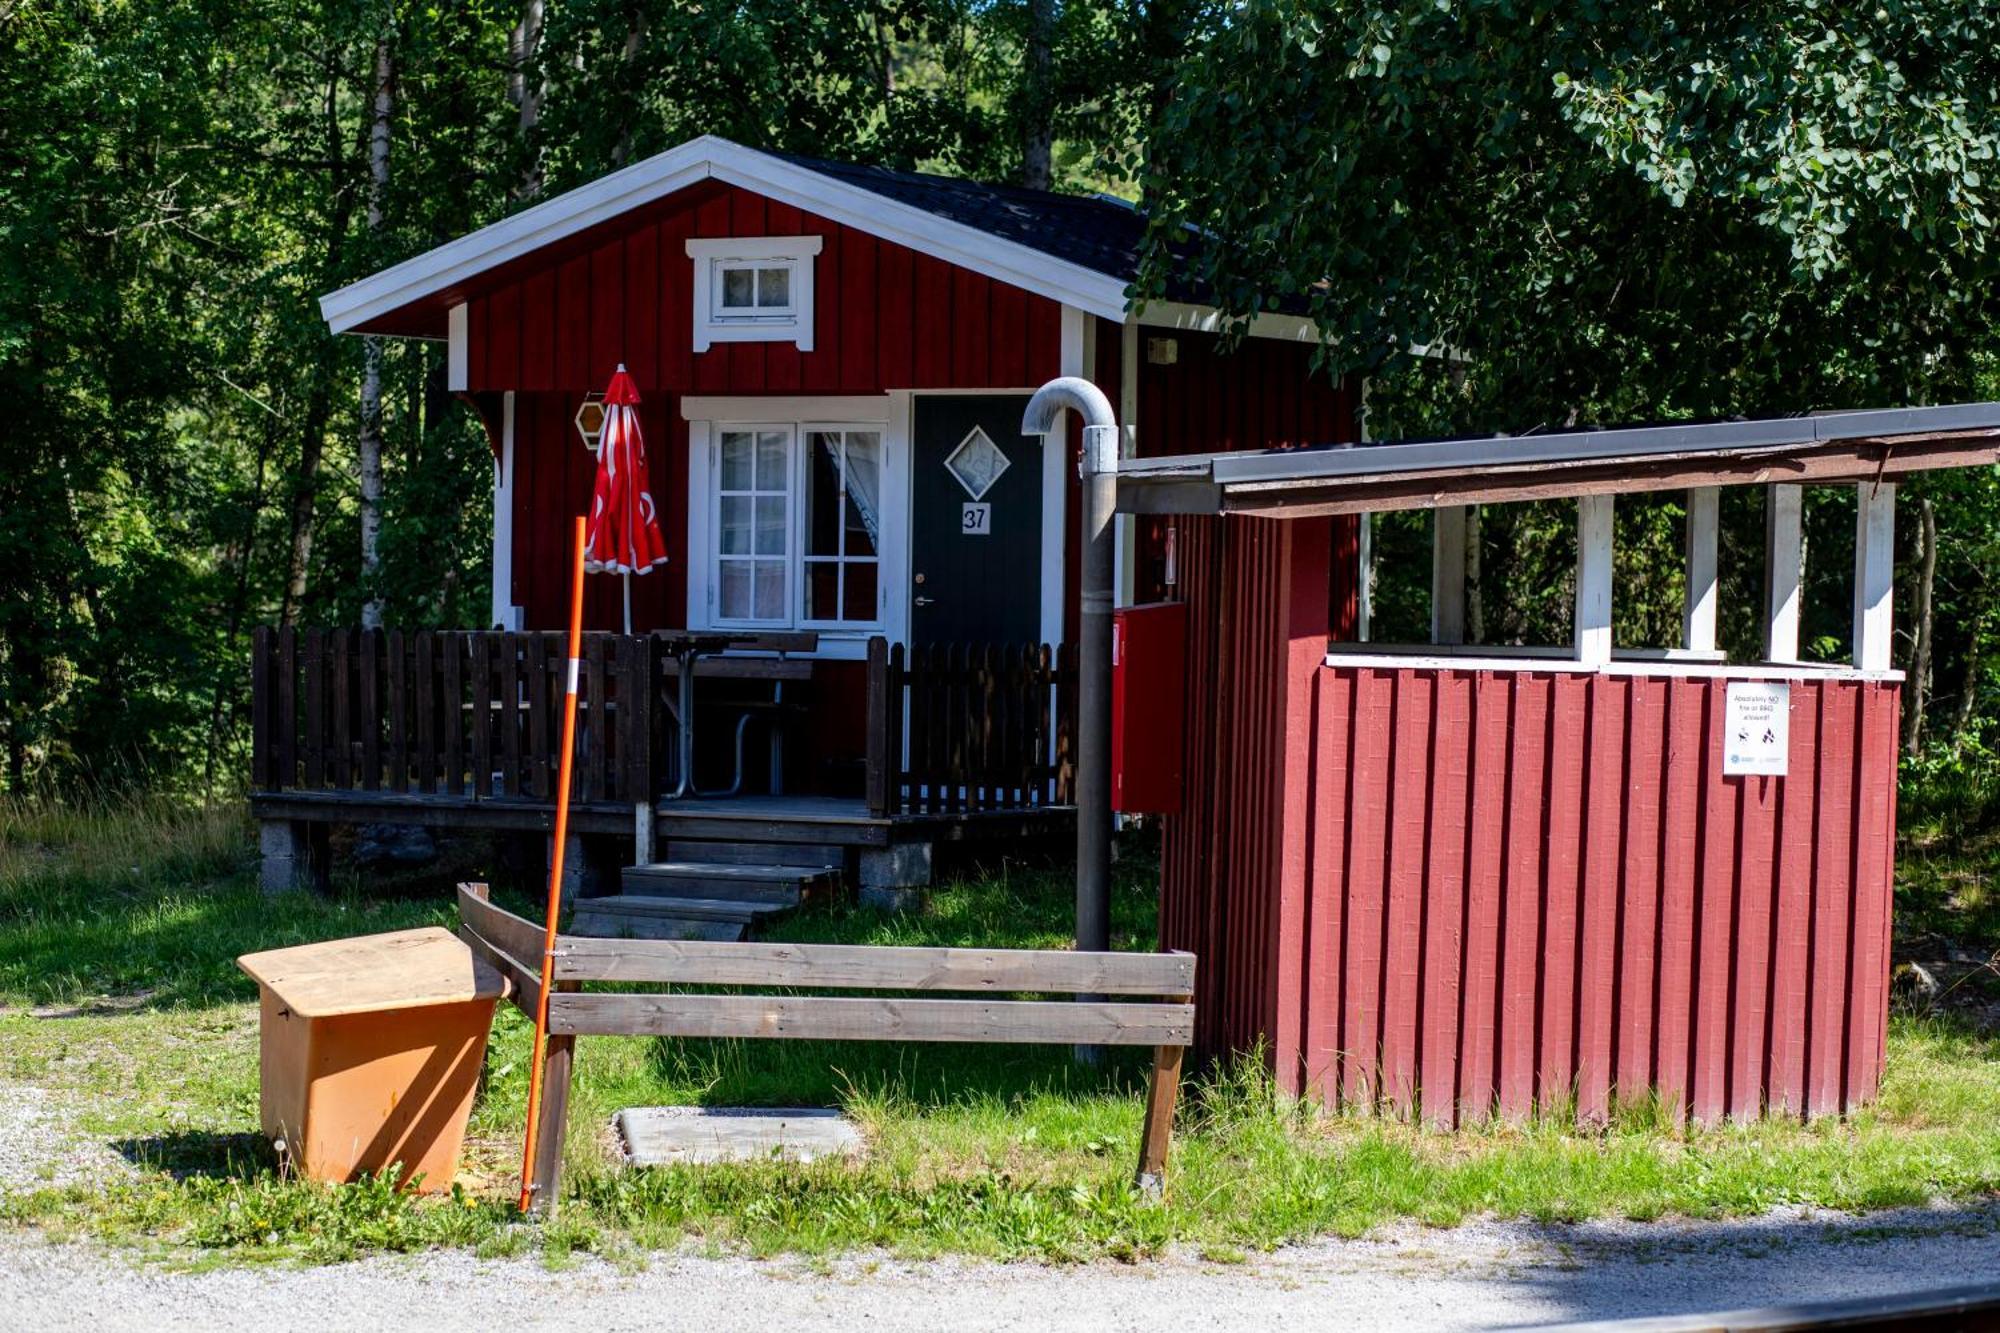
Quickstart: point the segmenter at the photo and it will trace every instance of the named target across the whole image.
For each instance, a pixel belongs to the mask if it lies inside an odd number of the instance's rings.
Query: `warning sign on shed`
[[[1726,697],[1723,775],[1786,775],[1789,743],[1790,686],[1783,683],[1734,681],[1727,684]]]

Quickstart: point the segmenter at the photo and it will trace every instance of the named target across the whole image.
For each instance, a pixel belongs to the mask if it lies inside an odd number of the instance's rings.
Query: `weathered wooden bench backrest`
[[[569,1043],[575,1036],[594,1035],[1128,1045],[1152,1046],[1156,1052],[1137,1177],[1144,1188],[1161,1187],[1183,1051],[1193,1040],[1193,954],[1089,953],[1066,951],[606,939],[558,935],[548,1016],[552,1059],[545,1075],[552,1105],[565,1102]],[[538,1004],[543,928],[490,904],[485,885],[460,885],[461,937],[510,978],[514,1003],[532,1017]],[[612,983],[992,994],[995,998],[664,993],[582,993],[581,984]],[[561,1138],[561,1108],[538,1135],[544,1146],[555,1145],[548,1170],[537,1169],[543,1197],[551,1200]],[[1020,993],[1089,996],[1086,1000],[1029,1000],[997,998]]]

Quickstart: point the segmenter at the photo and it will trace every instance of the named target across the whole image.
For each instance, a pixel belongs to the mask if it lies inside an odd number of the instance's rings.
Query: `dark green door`
[[[1039,641],[1042,555],[1042,446],[1040,438],[1021,435],[1020,425],[1027,398],[1019,395],[919,395],[914,399],[913,424],[911,643],[1023,643]]]

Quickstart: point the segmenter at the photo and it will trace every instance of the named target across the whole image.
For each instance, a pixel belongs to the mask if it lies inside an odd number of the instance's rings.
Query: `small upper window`
[[[719,341],[793,341],[803,351],[813,350],[813,262],[823,243],[818,236],[790,237],[692,239],[685,244],[694,266],[693,350],[700,353]]]

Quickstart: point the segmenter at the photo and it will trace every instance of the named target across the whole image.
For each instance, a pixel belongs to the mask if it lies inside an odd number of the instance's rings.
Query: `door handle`
[[[918,607],[922,607],[932,605],[936,599],[930,597],[918,595],[913,600],[913,604]]]

